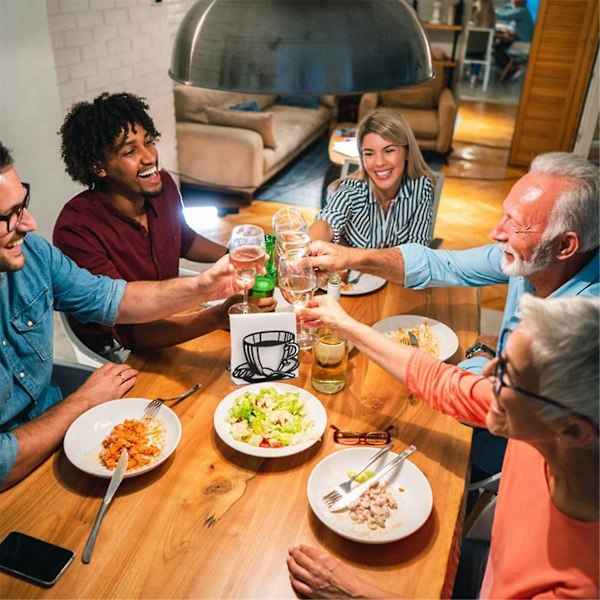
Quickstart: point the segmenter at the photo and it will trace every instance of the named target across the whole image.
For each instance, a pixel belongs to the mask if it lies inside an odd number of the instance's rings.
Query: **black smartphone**
[[[17,531],[13,531],[8,534],[0,544],[0,569],[19,576],[38,584],[48,587],[54,585],[76,555],[73,551],[33,537]]]

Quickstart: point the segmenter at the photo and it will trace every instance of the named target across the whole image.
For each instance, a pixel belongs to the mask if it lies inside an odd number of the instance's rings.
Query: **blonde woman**
[[[334,181],[329,187],[327,204],[317,215],[315,221],[309,229],[312,240],[323,240],[359,248],[385,248],[411,242],[429,245],[431,238],[435,177],[423,158],[411,128],[403,116],[391,109],[378,109],[364,118],[359,125],[357,139],[361,167],[357,174],[342,180]]]

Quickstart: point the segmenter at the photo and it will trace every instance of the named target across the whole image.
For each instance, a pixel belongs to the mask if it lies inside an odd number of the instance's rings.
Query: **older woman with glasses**
[[[409,346],[401,345],[349,317],[329,295],[313,299],[304,313],[307,326],[328,326],[347,339],[435,409],[478,426],[486,426],[492,433],[509,438],[492,532],[490,554],[480,593],[480,598],[519,598],[552,597],[591,598],[599,596],[599,351],[600,299],[578,297],[540,300],[526,294],[520,302],[521,323],[514,332],[506,331],[503,351],[485,368],[483,377],[458,369]],[[391,597],[390,593],[360,579],[350,568],[328,554],[306,546],[291,548],[287,561],[293,588],[308,597]]]

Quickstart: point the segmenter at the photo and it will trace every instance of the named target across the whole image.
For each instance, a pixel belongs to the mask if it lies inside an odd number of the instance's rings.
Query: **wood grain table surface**
[[[82,552],[107,487],[107,480],[91,477],[72,466],[61,449],[24,480],[0,495],[0,539],[14,529],[75,550],[77,558],[53,588],[46,589],[0,573],[1,598],[294,598],[285,562],[289,547],[302,542],[325,549],[356,568],[365,579],[410,598],[437,598],[448,595],[454,578],[457,543],[461,530],[464,491],[470,450],[471,429],[409,397],[401,385],[379,370],[356,350],[350,355],[347,387],[336,395],[319,394],[310,385],[310,352],[301,352],[300,379],[287,381],[311,391],[324,403],[329,423],[346,430],[369,431],[393,426],[397,450],[413,442],[419,449],[410,459],[426,474],[433,491],[434,509],[423,527],[406,539],[384,545],[368,545],[347,541],[322,525],[309,509],[306,493],[307,478],[318,462],[341,447],[333,443],[330,428],[312,448],[294,456],[274,459],[253,458],[233,451],[215,435],[212,416],[219,402],[235,388],[226,369],[230,353],[229,333],[219,331],[173,348],[131,355],[130,361],[141,373],[129,397],[172,397],[200,381],[203,391],[174,406],[184,431],[177,450],[166,462],[144,475],[124,480],[103,521],[91,564],[81,563]],[[412,292],[390,283],[366,296],[342,297],[342,304],[355,318],[370,324],[386,316],[411,313],[435,318],[449,325],[459,336],[460,348],[450,361],[457,362],[478,334],[479,314],[478,292],[473,289],[451,287]]]

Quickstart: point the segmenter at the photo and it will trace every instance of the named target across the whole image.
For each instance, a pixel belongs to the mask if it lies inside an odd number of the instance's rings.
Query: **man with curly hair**
[[[180,194],[171,176],[159,167],[156,143],[160,136],[148,112],[148,106],[140,97],[127,93],[103,93],[91,102],[81,102],[73,105],[60,130],[62,141],[62,157],[71,178],[89,188],[72,198],[61,211],[54,229],[53,243],[81,266],[94,273],[129,281],[166,279],[178,276],[180,258],[201,262],[213,262],[225,254],[226,248],[194,232],[185,222]],[[239,298],[230,298],[224,303],[190,315],[166,318],[152,323],[125,325],[108,328],[93,324],[73,323],[73,328],[82,341],[98,353],[110,357],[114,351],[114,339],[127,348],[139,349],[163,347],[180,343],[228,325],[227,308]],[[272,310],[275,304],[272,299],[256,300],[263,310]]]
[[[207,271],[194,277],[179,278],[158,282],[131,282],[93,275],[78,266],[42,237],[33,233],[37,223],[29,211],[30,187],[20,180],[8,150],[0,142],[0,490],[16,483],[44,461],[58,446],[71,423],[86,410],[109,400],[122,397],[136,382],[137,371],[126,365],[109,363],[96,370],[78,390],[63,399],[59,388],[51,379],[53,347],[53,310],[73,314],[83,322],[99,322],[109,326],[115,323],[139,323],[161,319],[175,311],[187,309],[203,301],[221,298],[234,293],[233,267],[226,256]]]

